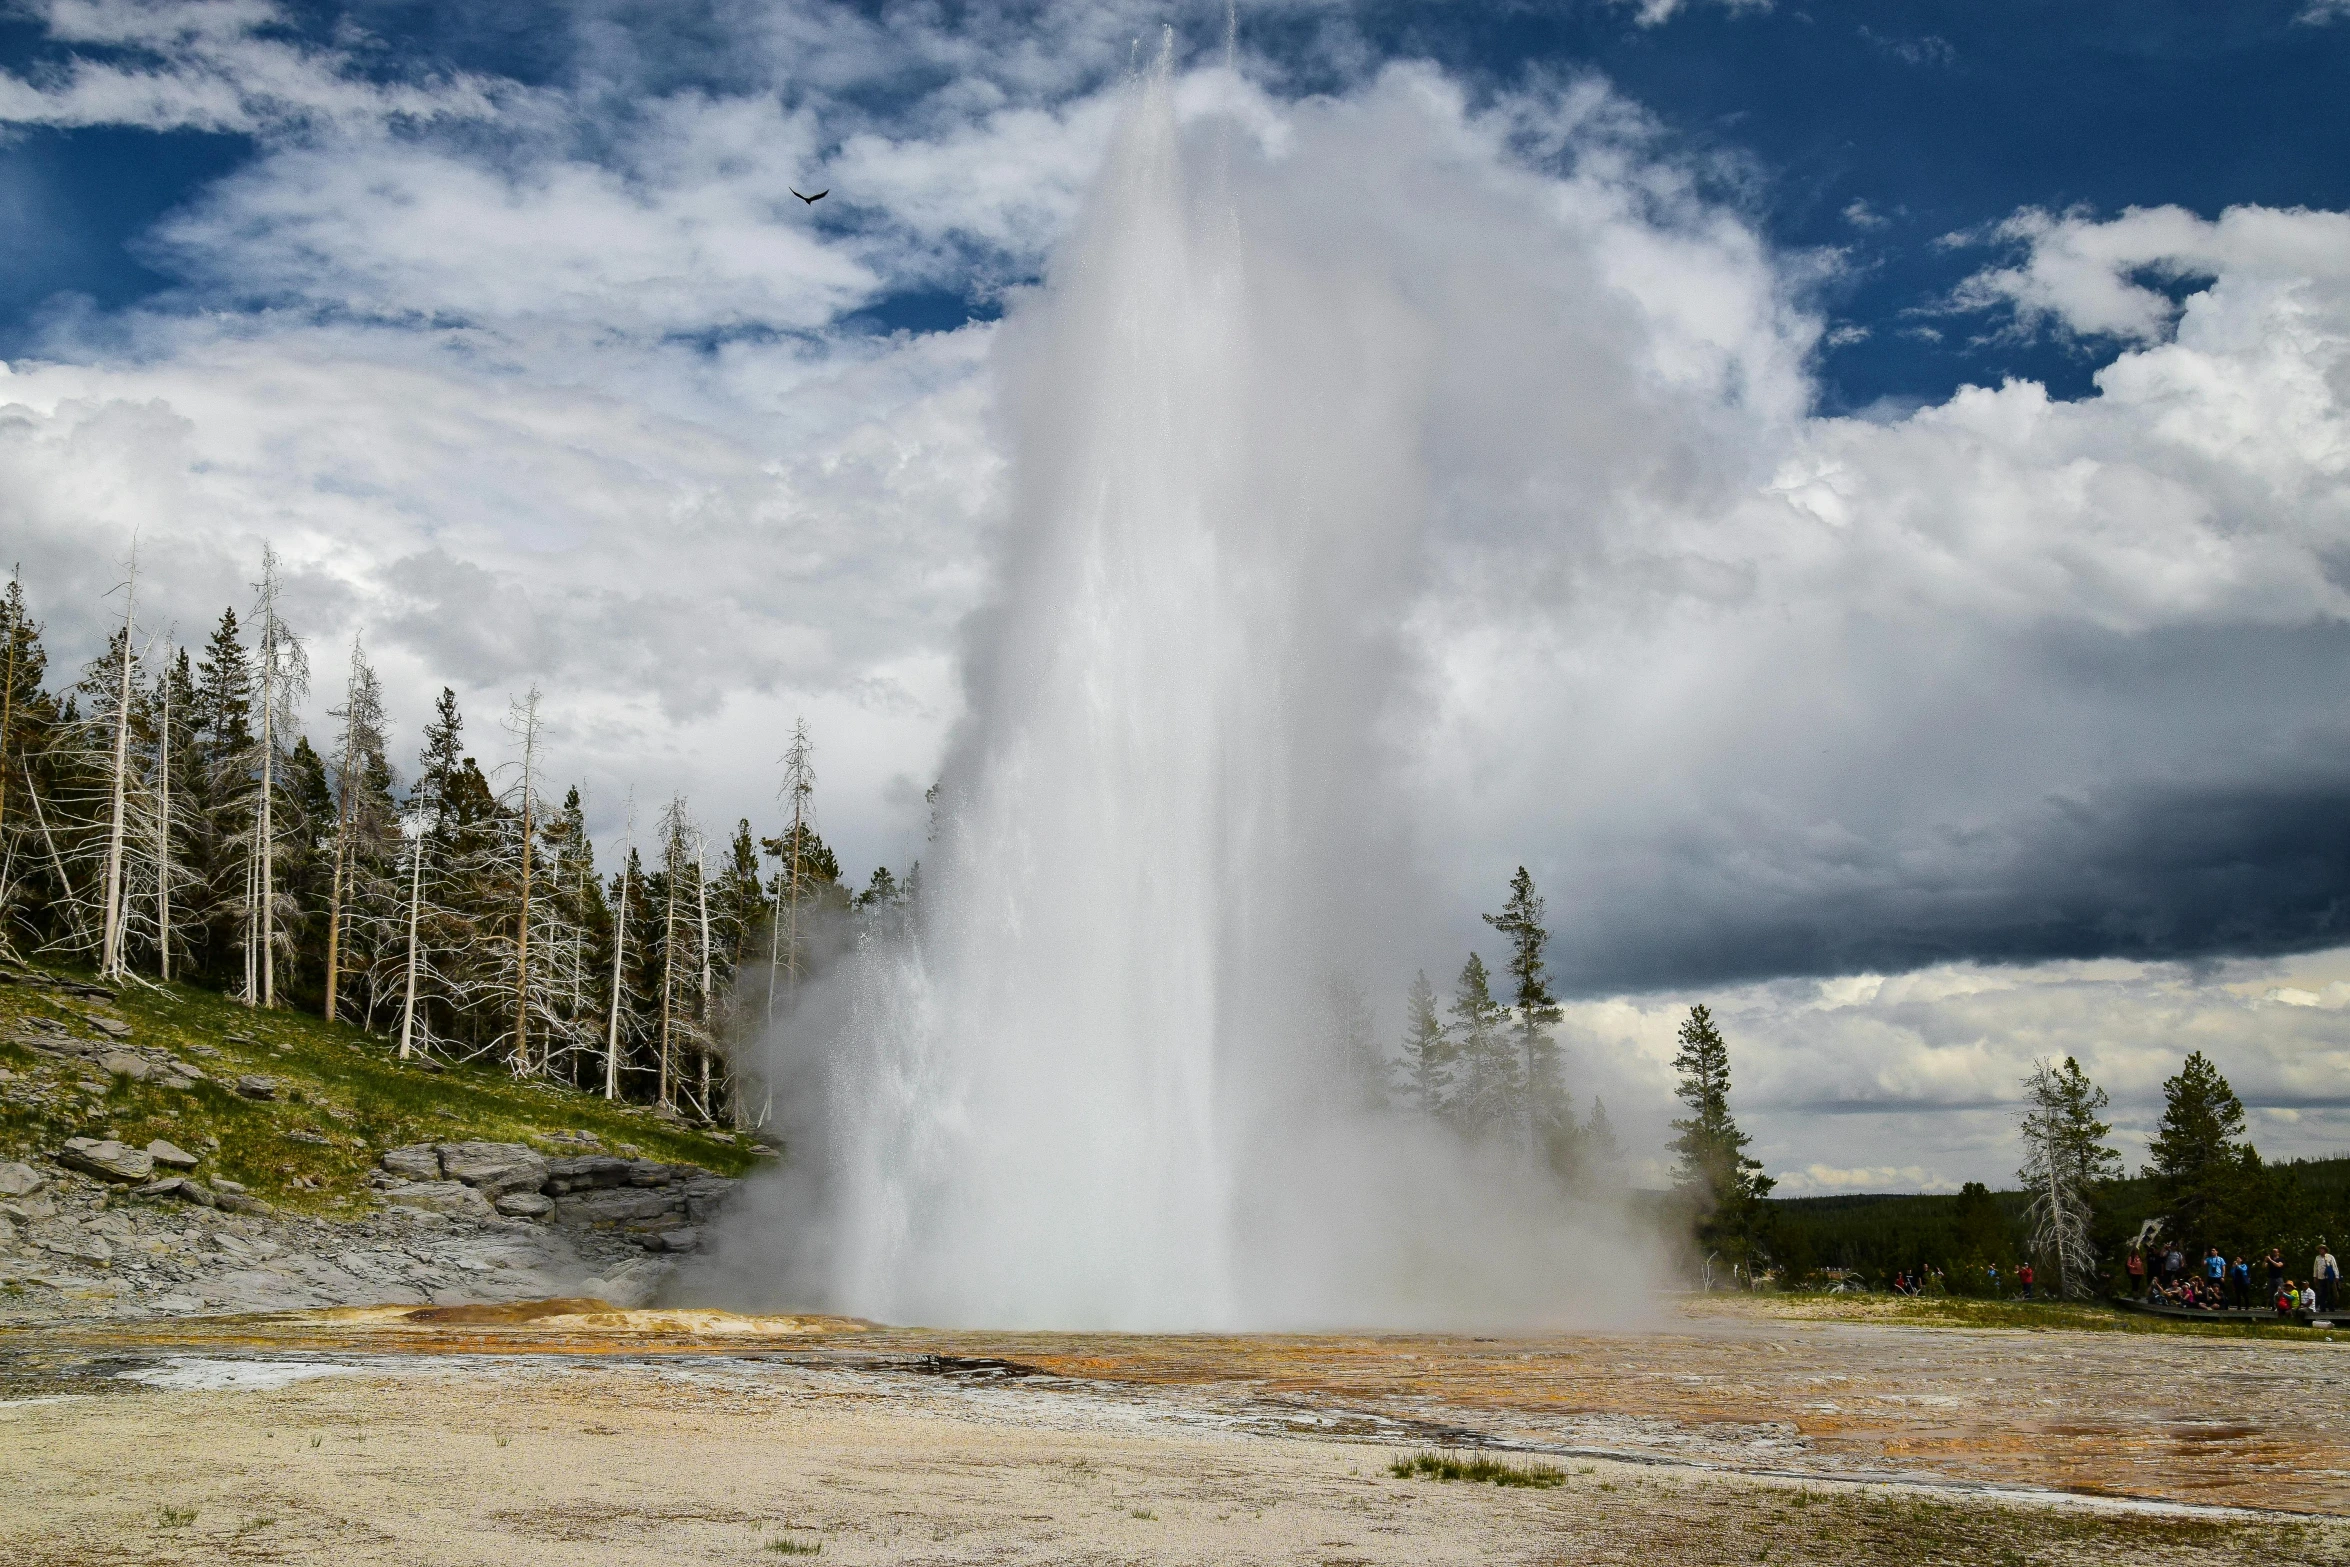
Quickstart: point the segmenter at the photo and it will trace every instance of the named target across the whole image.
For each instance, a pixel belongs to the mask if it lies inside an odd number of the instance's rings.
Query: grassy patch
[[[1549,1488],[1565,1485],[1568,1477],[1559,1467],[1545,1463],[1514,1464],[1483,1456],[1464,1459],[1445,1453],[1421,1452],[1390,1463],[1389,1472],[1399,1478],[1427,1477],[1445,1481],[1470,1481],[1510,1487]]]
[[[197,1516],[197,1509],[190,1507],[179,1507],[166,1504],[157,1508],[157,1527],[167,1529],[181,1528],[193,1523]]]
[[[65,995],[29,984],[0,984],[0,1067],[12,1075],[0,1085],[0,1159],[50,1152],[69,1135],[113,1135],[137,1147],[160,1137],[201,1156],[200,1178],[227,1177],[278,1206],[327,1214],[364,1208],[366,1174],[381,1150],[406,1144],[474,1139],[528,1143],[551,1153],[571,1151],[549,1133],[589,1131],[615,1152],[743,1175],[755,1161],[750,1149],[727,1138],[663,1121],[644,1108],[537,1081],[517,1080],[499,1065],[449,1066],[436,1073],[397,1060],[393,1044],[354,1028],[287,1011],[258,1012],[211,993],[180,986],[125,985],[113,1001]],[[125,1045],[166,1051],[202,1069],[207,1078],[182,1091],[105,1075],[92,1062],[37,1053],[13,1041],[33,1018],[53,1019],[78,1038],[98,1038],[91,1016],[118,1018],[132,1027]],[[267,1076],[278,1085],[273,1101],[242,1098],[233,1085],[242,1076]]]
[[[804,1542],[786,1536],[769,1541],[765,1547],[766,1551],[785,1556],[809,1556],[821,1553],[822,1545],[820,1541]]]

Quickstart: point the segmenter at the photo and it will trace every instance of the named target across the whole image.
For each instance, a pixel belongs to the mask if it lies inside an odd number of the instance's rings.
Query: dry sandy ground
[[[429,1564],[775,1562],[781,1543],[840,1562],[1653,1562],[2350,1561],[2350,1531],[2330,1520],[2350,1497],[2343,1346],[2079,1333],[2000,1333],[1714,1315],[1658,1333],[1505,1340],[1428,1337],[1160,1337],[928,1334],[814,1320],[622,1313],[501,1320],[488,1310],[417,1321],[386,1312],[0,1335],[0,1560],[13,1564],[300,1562]],[[1395,1477],[1391,1460],[1441,1441],[1551,1459],[1567,1482],[1547,1490]]]

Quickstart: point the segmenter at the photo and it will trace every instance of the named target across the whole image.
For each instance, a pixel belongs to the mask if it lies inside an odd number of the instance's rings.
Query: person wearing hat
[[[2334,1309],[2340,1275],[2339,1266],[2326,1241],[2322,1238],[2318,1241],[2317,1254],[2312,1266],[2312,1281],[2315,1292],[2315,1309],[2328,1312]]]

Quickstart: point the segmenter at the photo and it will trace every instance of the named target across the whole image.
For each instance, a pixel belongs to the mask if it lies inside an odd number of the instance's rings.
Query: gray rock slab
[[[237,1078],[234,1086],[237,1094],[250,1099],[265,1101],[277,1098],[278,1085],[275,1079],[258,1075],[244,1075]]]
[[[444,1178],[438,1148],[431,1144],[417,1144],[388,1150],[381,1155],[379,1162],[385,1170],[412,1181],[437,1182]]]
[[[531,1219],[544,1218],[552,1214],[555,1208],[555,1200],[534,1191],[517,1191],[504,1194],[495,1199],[494,1206],[499,1213],[512,1217]]]
[[[0,1162],[0,1197],[15,1198],[29,1195],[42,1189],[47,1183],[47,1178],[31,1166],[20,1162]]]
[[[93,1026],[116,1038],[128,1038],[132,1032],[131,1025],[124,1020],[91,1014],[86,1017]]]
[[[163,1139],[155,1139],[148,1144],[145,1150],[157,1165],[179,1170],[193,1170],[200,1162],[198,1157]]]
[[[129,1078],[135,1081],[144,1081],[154,1073],[154,1067],[142,1057],[123,1051],[111,1051],[98,1057],[98,1065],[110,1075]]]
[[[98,1140],[79,1137],[67,1140],[56,1157],[61,1165],[111,1181],[126,1183],[142,1183],[154,1177],[154,1159],[144,1151],[130,1148],[113,1139]]]
[[[464,1142],[437,1145],[444,1175],[478,1189],[493,1200],[510,1192],[536,1192],[548,1181],[548,1161],[535,1151],[517,1143]]]
[[[683,1212],[686,1200],[682,1192],[631,1187],[619,1187],[566,1194],[556,1199],[555,1215],[557,1223],[580,1226],[645,1225]]]

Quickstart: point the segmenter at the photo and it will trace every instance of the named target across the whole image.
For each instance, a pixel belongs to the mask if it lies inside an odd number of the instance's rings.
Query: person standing
[[[2326,1241],[2322,1237],[2318,1243],[2317,1254],[2311,1270],[2316,1297],[2316,1309],[2329,1312],[2335,1308],[2340,1276],[2339,1266]]]
[[[2279,1247],[2273,1245],[2264,1260],[2267,1274],[2267,1292],[2273,1299],[2285,1281],[2285,1264]]]
[[[2016,1276],[2021,1287],[2022,1297],[2027,1300],[2033,1298],[2035,1274],[2032,1264],[2027,1260],[2020,1265]]]
[[[2232,1301],[2236,1309],[2251,1309],[2251,1276],[2249,1263],[2240,1255],[2232,1263],[2229,1276]]]
[[[2146,1259],[2141,1248],[2133,1247],[2126,1258],[2126,1271],[2128,1276],[2130,1294],[2143,1300],[2147,1295],[2148,1276]]]
[[[2215,1245],[2207,1249],[2207,1254],[2203,1261],[2203,1271],[2211,1304],[2217,1305],[2223,1293],[2228,1269],[2226,1257]]]

